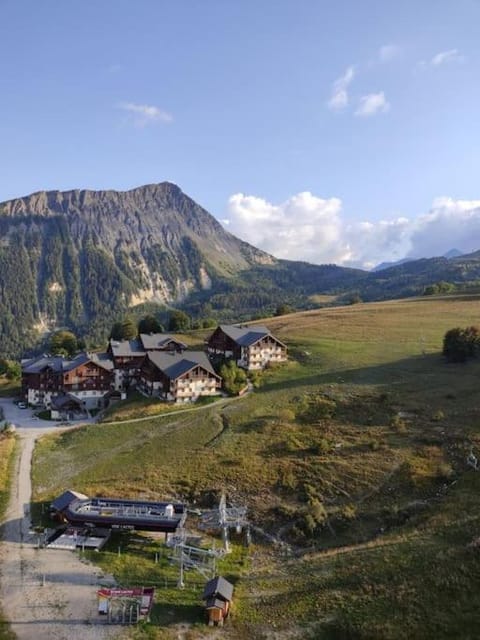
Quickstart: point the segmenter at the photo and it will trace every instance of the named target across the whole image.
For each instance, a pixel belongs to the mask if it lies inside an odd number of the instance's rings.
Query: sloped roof
[[[220,609],[224,609],[225,607],[225,600],[213,597],[208,599],[207,599],[205,607],[207,609],[216,608]]]
[[[86,352],[82,352],[73,358],[68,360],[63,360],[63,372],[67,372],[72,370],[83,364],[87,363],[90,359]]]
[[[112,371],[114,367],[113,361],[110,356],[107,352],[103,352],[99,353],[89,353],[91,361],[105,369],[109,371]]]
[[[25,373],[39,373],[47,368],[50,368],[59,374],[62,370],[64,357],[60,356],[54,356],[42,355],[28,360],[22,361],[22,371]]]
[[[271,337],[279,343],[283,345],[280,340],[273,336],[267,327],[259,325],[252,326],[234,325],[220,325],[220,329],[240,346],[248,347],[251,346],[263,338],[269,336]]]
[[[137,357],[145,355],[145,350],[142,344],[138,339],[118,341],[111,339],[109,343],[114,357]]]
[[[150,334],[140,334],[140,340],[145,350],[161,350],[167,348],[170,343],[175,343],[181,348],[186,349],[187,345],[177,339],[173,336],[168,334],[156,333]]]
[[[109,371],[113,370],[113,362],[107,353],[93,353],[83,352],[68,360],[63,356],[49,356],[45,355],[39,356],[30,360],[22,361],[22,371],[25,373],[39,373],[49,367],[55,372],[59,373],[71,371],[77,367],[90,361]]]
[[[220,597],[221,599],[231,601],[233,594],[233,585],[224,578],[219,576],[208,581],[204,588],[202,599],[207,600],[213,598]]]
[[[62,511],[74,500],[79,499],[83,500],[88,498],[88,496],[78,492],[71,490],[67,490],[53,501],[50,506],[50,507],[56,511]]]
[[[182,353],[167,351],[160,351],[158,352],[149,352],[147,357],[156,367],[167,375],[171,379],[176,379],[183,375],[195,367],[200,366],[211,374],[218,378],[220,378],[215,372],[206,354],[201,351],[193,351]]]
[[[69,394],[64,394],[52,397],[51,402],[51,407],[54,409],[60,410],[70,405],[75,405],[81,408],[82,404],[80,400]]]
[[[91,362],[109,371],[113,370],[113,362],[107,353],[94,353],[82,352],[70,360],[64,360],[63,365],[63,371],[66,372],[73,370],[79,366],[86,363]]]

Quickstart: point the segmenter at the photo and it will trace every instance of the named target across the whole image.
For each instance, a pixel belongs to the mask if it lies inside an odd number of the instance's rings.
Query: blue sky
[[[162,0],[55,0],[0,0],[0,72],[2,91],[0,127],[0,201],[44,189],[103,188],[125,189],[166,179],[174,182],[239,236],[281,257],[366,266],[408,255],[438,255],[455,246],[464,252],[480,248],[479,127],[480,83],[480,3],[476,0],[373,1],[271,0],[207,0],[167,2]]]

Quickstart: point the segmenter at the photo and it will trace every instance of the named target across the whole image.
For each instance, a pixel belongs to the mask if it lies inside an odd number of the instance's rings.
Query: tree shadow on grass
[[[182,623],[200,623],[206,621],[205,610],[200,604],[185,604],[163,600],[163,595],[161,589],[157,593],[157,601],[154,605],[151,614],[151,622],[155,625],[167,626]],[[199,590],[198,596],[200,602],[201,593]]]
[[[305,376],[297,375],[289,379],[268,382],[260,389],[260,393],[265,393],[284,390],[296,389],[314,386],[332,384],[352,384],[390,387],[394,385],[428,383],[432,383],[432,375],[436,376],[439,382],[445,377],[445,385],[452,374],[457,375],[459,371],[446,364],[440,354],[426,354],[371,366],[356,368],[339,368],[331,371]],[[470,363],[459,365],[462,371],[469,367]]]

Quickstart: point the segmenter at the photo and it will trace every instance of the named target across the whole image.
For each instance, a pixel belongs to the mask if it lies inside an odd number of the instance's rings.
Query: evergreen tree
[[[161,333],[165,330],[155,316],[151,315],[146,315],[139,321],[138,326],[138,334]]]
[[[180,310],[173,310],[169,316],[168,331],[185,331],[189,329],[191,325],[191,320],[189,316],[184,312]]]
[[[128,340],[135,338],[137,335],[137,328],[134,321],[130,318],[125,318],[122,323],[122,331],[123,339]]]
[[[50,339],[50,352],[55,355],[65,354],[72,357],[78,350],[78,344],[77,337],[71,331],[61,330],[53,334]]]

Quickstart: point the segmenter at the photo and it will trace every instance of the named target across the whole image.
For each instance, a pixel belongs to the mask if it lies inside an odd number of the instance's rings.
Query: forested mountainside
[[[41,192],[0,204],[0,292],[1,296],[0,345],[2,352],[11,355],[33,342],[39,330],[66,325],[90,335],[99,335],[130,307],[146,301],[178,305],[190,292],[210,289],[214,278],[231,276],[256,264],[276,262],[274,258],[229,234],[213,217],[174,185],[166,182],[125,192],[97,191]]]
[[[315,306],[310,297],[315,294],[333,294],[346,301],[384,299],[421,294],[426,286],[439,281],[457,284],[480,280],[480,258],[477,253],[452,259],[438,258],[409,262],[373,273],[330,265],[315,265],[277,259],[228,233],[215,218],[173,184],[165,182],[123,192],[78,190],[41,192],[0,204],[0,351],[3,357],[17,357],[36,344],[44,332],[66,326],[89,341],[100,344],[105,340],[112,325],[132,309],[141,309],[151,304],[182,308],[195,317],[209,316],[222,321],[243,320],[272,313],[282,303],[299,309]]]

